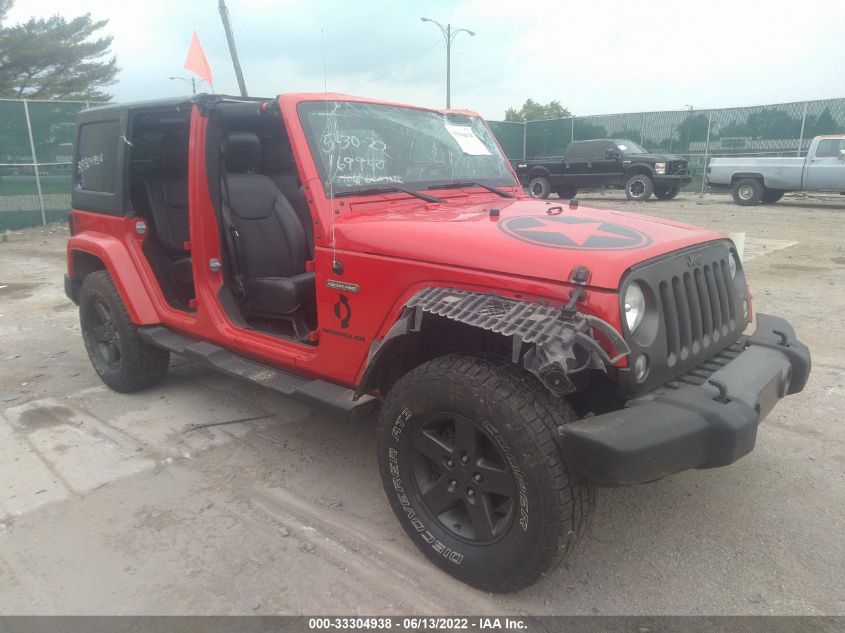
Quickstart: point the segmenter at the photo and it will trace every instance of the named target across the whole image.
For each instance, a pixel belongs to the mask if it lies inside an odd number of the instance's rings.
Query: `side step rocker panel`
[[[360,416],[372,413],[378,400],[368,394],[353,401],[354,390],[322,380],[309,380],[237,355],[215,344],[203,341],[194,341],[163,326],[138,327],[139,336],[146,342],[222,372],[260,385],[303,402],[344,415],[350,419],[356,419]]]

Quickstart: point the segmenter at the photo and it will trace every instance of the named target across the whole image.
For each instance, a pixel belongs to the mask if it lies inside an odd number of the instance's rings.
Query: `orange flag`
[[[204,51],[201,45],[196,31],[193,31],[192,39],[186,59],[183,67],[197,74],[211,86],[213,86],[212,73]]]

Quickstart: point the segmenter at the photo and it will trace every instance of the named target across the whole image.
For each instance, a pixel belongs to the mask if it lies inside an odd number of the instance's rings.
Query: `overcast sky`
[[[519,106],[528,96],[544,103],[554,98],[579,115],[638,111],[749,105],[844,96],[845,0],[670,0],[551,0],[375,1],[227,0],[249,94],[266,97],[289,91],[323,91],[321,29],[324,33],[327,89],[436,107],[445,106],[445,44],[436,25],[420,22],[421,15],[475,31],[477,35],[458,34],[452,49],[452,106],[476,110],[489,119],[501,119],[507,106]],[[237,86],[215,0],[18,0],[9,15],[9,22],[58,13],[70,17],[89,10],[96,19],[106,19],[120,67],[119,82],[111,88],[116,100],[125,101],[184,94],[188,85],[167,79],[172,75],[189,76],[182,68],[193,28],[197,30],[213,71],[215,91],[237,94]]]

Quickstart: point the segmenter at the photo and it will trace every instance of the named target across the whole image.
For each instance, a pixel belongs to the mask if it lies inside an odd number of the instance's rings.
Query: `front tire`
[[[735,203],[742,206],[750,206],[758,204],[762,198],[764,187],[761,181],[755,178],[741,178],[734,183],[732,190],[732,196]]]
[[[654,190],[654,194],[657,199],[662,200],[669,200],[673,199],[677,196],[679,192],[679,188],[675,187],[656,187]]]
[[[544,199],[548,198],[551,192],[551,185],[548,179],[542,176],[537,176],[530,180],[527,186],[529,196],[533,198]]]
[[[648,175],[642,174],[634,174],[625,182],[625,192],[628,199],[632,201],[647,201],[651,196],[654,190],[653,180]]]
[[[409,372],[390,389],[380,413],[378,429],[378,456],[381,479],[393,510],[409,537],[431,562],[462,581],[488,592],[511,592],[527,587],[566,559],[586,531],[595,501],[595,489],[571,479],[561,459],[557,426],[577,418],[567,401],[554,399],[533,376],[507,362],[456,354],[433,359]]]
[[[80,320],[84,343],[94,369],[106,385],[118,392],[128,393],[149,387],[159,382],[167,372],[169,361],[169,352],[146,343],[140,337],[108,272],[101,270],[90,273],[82,283],[79,296]]]

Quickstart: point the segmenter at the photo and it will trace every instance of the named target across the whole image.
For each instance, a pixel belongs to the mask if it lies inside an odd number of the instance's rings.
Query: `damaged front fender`
[[[361,395],[368,387],[372,373],[382,356],[397,338],[422,329],[424,315],[429,314],[442,317],[508,337],[512,343],[512,360],[539,378],[550,391],[557,395],[566,395],[577,390],[571,377],[589,368],[602,370],[630,354],[630,349],[620,334],[608,323],[596,317],[576,312],[570,316],[555,307],[488,294],[448,288],[431,287],[421,290],[409,300],[402,315],[377,347],[371,350],[367,368],[355,396]],[[607,343],[607,350],[594,336],[599,331]]]

